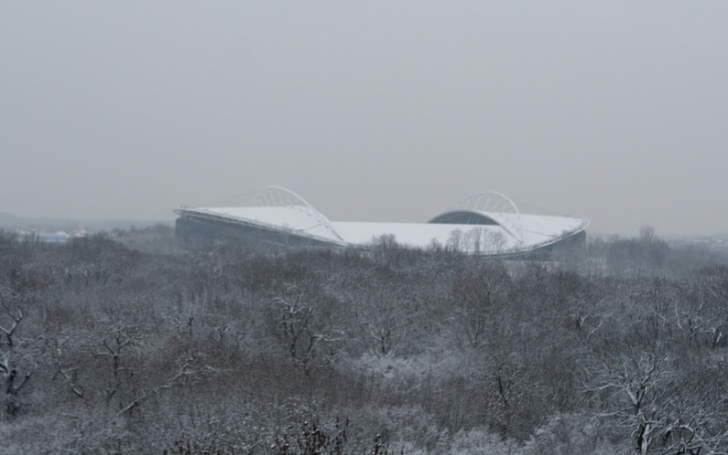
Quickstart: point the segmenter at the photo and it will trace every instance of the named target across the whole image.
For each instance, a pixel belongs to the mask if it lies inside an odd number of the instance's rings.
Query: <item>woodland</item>
[[[4,454],[415,454],[728,454],[728,254],[699,245],[667,243],[645,227],[638,237],[588,240],[584,246],[543,259],[495,260],[456,253],[445,246],[421,250],[404,249],[391,238],[376,239],[366,250],[302,251],[270,256],[255,255],[236,244],[219,245],[213,252],[182,251],[171,227],[161,225],[142,229],[114,230],[53,245],[0,230],[0,452]]]

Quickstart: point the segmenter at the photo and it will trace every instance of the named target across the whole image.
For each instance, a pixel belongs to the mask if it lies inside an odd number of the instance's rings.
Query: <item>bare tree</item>
[[[15,418],[20,407],[19,393],[26,386],[33,372],[22,372],[20,368],[16,363],[17,351],[22,343],[17,339],[19,330],[25,318],[23,303],[24,298],[23,293],[25,289],[17,284],[22,280],[10,280],[9,284],[0,284],[0,331],[3,337],[0,343],[0,374],[2,378],[2,388],[4,396],[4,403],[5,415],[10,418]]]
[[[288,353],[291,359],[303,366],[305,372],[309,374],[311,362],[318,355],[327,355],[325,346],[332,348],[334,344],[344,339],[343,333],[329,326],[329,318],[326,312],[326,301],[328,297],[307,286],[300,286],[296,284],[288,284],[283,295],[273,297],[273,316],[274,332],[278,338],[286,344]]]

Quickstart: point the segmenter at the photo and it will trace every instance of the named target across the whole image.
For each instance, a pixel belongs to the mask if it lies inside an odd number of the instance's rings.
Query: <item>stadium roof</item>
[[[580,233],[589,225],[588,221],[570,217],[521,214],[513,202],[503,194],[492,192],[478,193],[455,203],[426,223],[346,222],[332,222],[302,198],[291,191],[280,187],[269,187],[257,193],[251,203],[241,206],[183,208],[175,211],[182,219],[205,220],[251,228],[261,232],[282,233],[299,238],[333,246],[364,246],[386,236],[405,246],[423,248],[438,244],[474,254],[522,254],[548,246]]]

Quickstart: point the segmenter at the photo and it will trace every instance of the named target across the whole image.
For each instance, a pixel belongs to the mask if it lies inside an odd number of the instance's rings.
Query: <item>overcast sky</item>
[[[234,198],[272,184],[291,188],[331,219],[339,221],[425,221],[460,198],[484,190],[502,191],[528,212],[531,205],[592,220],[592,231],[636,236],[641,225],[654,225],[658,233],[708,234],[728,231],[728,10],[727,1],[408,1],[327,1],[189,2],[6,1],[0,4],[0,211],[22,216],[173,220],[173,208]]]

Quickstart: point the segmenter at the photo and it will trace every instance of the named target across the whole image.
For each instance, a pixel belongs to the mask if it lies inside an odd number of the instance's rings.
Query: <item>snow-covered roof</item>
[[[188,208],[182,209],[178,212],[199,215],[240,224],[250,225],[272,230],[283,230],[303,236],[334,243],[346,243],[332,227],[330,222],[317,216],[318,212],[313,212],[306,207],[297,206],[279,207],[222,207]]]
[[[428,223],[344,222],[332,222],[296,194],[279,187],[270,187],[257,195],[253,203],[246,206],[184,208],[176,211],[180,216],[207,219],[254,227],[264,230],[279,231],[338,246],[357,246],[369,244],[383,236],[393,236],[398,243],[408,246],[424,248],[436,244],[453,247],[465,252],[477,254],[503,254],[528,252],[551,244],[582,231],[587,227],[589,221],[568,217],[521,214],[510,199],[498,193],[480,193],[457,202]],[[489,220],[488,224],[465,224],[441,223],[437,221],[442,214],[469,212]]]

